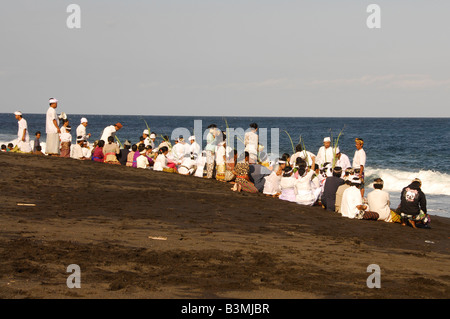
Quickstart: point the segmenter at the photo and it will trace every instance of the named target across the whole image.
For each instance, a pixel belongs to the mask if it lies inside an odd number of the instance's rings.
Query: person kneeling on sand
[[[401,218],[402,225],[406,226],[408,222],[413,228],[418,228],[415,226],[422,226],[428,229],[430,221],[430,218],[427,213],[426,201],[426,197],[421,189],[422,183],[420,179],[416,178],[411,183],[411,184],[404,188],[401,193],[401,201],[399,206],[397,209],[397,213],[400,214]]]
[[[72,148],[71,152],[70,157],[74,159],[82,160],[86,159],[83,153],[83,149],[82,149],[84,144],[84,140],[81,135],[77,137],[77,142]]]
[[[367,197],[368,203],[370,210],[379,214],[378,220],[381,220],[387,222],[399,222],[400,220],[399,216],[394,212],[390,208],[390,197],[389,193],[383,190],[384,182],[381,178],[374,179],[373,186],[374,190],[369,193]]]
[[[35,151],[32,153],[35,155],[45,155],[42,151],[42,149],[40,145],[37,145]]]
[[[234,169],[233,172],[236,176],[235,184],[231,190],[239,192],[242,191],[252,193],[258,193],[259,191],[249,179],[249,172],[250,168],[249,163],[249,158],[250,156],[248,152],[246,152],[240,156]]]
[[[369,206],[363,204],[363,199],[359,188],[361,184],[361,180],[357,177],[351,178],[351,186],[345,190],[342,197],[341,208],[341,213],[343,217],[362,219],[364,212]]]

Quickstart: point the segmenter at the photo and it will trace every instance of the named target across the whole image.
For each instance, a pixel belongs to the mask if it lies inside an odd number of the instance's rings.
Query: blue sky
[[[450,46],[449,1],[430,0],[406,1],[313,1],[268,1],[199,1],[124,1],[106,0],[86,1],[15,0],[6,3],[0,14],[0,36],[2,47],[0,63],[1,112],[12,112],[18,109],[30,113],[45,113],[48,97],[57,97],[60,101],[59,110],[67,113],[100,114],[270,116],[364,116],[433,117],[450,116]],[[370,29],[366,27],[367,5],[377,3],[381,9],[381,29]],[[77,3],[81,9],[81,29],[67,29],[67,5]]]

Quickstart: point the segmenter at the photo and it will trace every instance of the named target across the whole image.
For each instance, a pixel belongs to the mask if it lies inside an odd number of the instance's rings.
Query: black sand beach
[[[256,298],[260,299],[337,298],[431,298],[450,298],[450,219],[432,216],[431,229],[416,229],[383,222],[351,220],[315,207],[306,207],[257,194],[233,193],[227,183],[162,172],[156,172],[87,161],[1,153],[0,262],[0,298]],[[69,264],[78,264],[81,270],[81,289],[69,289],[65,283],[69,274],[66,270]],[[366,281],[370,274],[366,267],[375,263],[381,268],[381,288],[368,288]],[[25,206],[17,204],[32,204],[36,206]]]

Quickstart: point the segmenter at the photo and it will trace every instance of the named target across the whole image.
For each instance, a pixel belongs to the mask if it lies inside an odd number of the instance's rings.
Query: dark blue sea
[[[339,136],[338,143],[340,150],[352,160],[355,149],[354,138],[359,137],[364,140],[364,147],[367,157],[366,179],[369,183],[378,176],[385,180],[385,189],[391,193],[392,208],[399,204],[399,194],[402,188],[408,185],[411,180],[417,177],[422,180],[422,188],[427,196],[429,213],[449,217],[450,195],[450,157],[449,138],[450,118],[303,118],[271,117],[216,117],[160,116],[92,115],[67,114],[75,141],[75,131],[80,122],[81,117],[86,117],[90,121],[86,131],[92,134],[91,141],[99,139],[102,131],[106,126],[119,122],[123,124],[123,128],[116,134],[122,143],[127,139],[134,143],[138,142],[143,130],[149,126],[151,131],[156,133],[160,142],[165,134],[173,141],[182,131],[201,137],[209,124],[215,124],[224,131],[228,128],[247,130],[251,122],[256,122],[260,129],[260,137],[267,128],[267,151],[270,152],[273,132],[278,132],[279,153],[292,153],[292,148],[298,143],[301,136],[307,150],[316,154],[324,138],[329,136],[336,142]],[[17,122],[13,114],[2,113],[0,117],[0,143],[4,144],[17,138]],[[34,139],[34,132],[40,130],[43,134],[41,141],[45,142],[45,114],[23,114],[28,123],[31,141]]]

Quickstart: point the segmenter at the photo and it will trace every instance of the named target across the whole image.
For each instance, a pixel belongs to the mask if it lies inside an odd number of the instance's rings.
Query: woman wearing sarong
[[[127,160],[126,165],[127,167],[131,167],[133,166],[134,156],[137,150],[137,146],[138,145],[134,144],[132,145],[132,149],[127,156]]]
[[[106,144],[103,148],[103,153],[105,157],[103,162],[110,164],[120,165],[120,163],[117,158],[117,156],[120,152],[119,146],[115,143],[114,142],[114,137],[109,135],[108,140],[108,144]]]
[[[239,160],[236,165],[233,172],[236,176],[235,184],[232,190],[238,192],[242,191],[252,193],[257,193],[259,192],[252,182],[250,182],[248,174],[250,169],[248,161],[249,161],[249,153],[245,151],[244,160]]]
[[[106,143],[102,140],[99,140],[96,146],[92,155],[92,160],[98,162],[104,162],[104,159],[103,148],[105,144]]]

